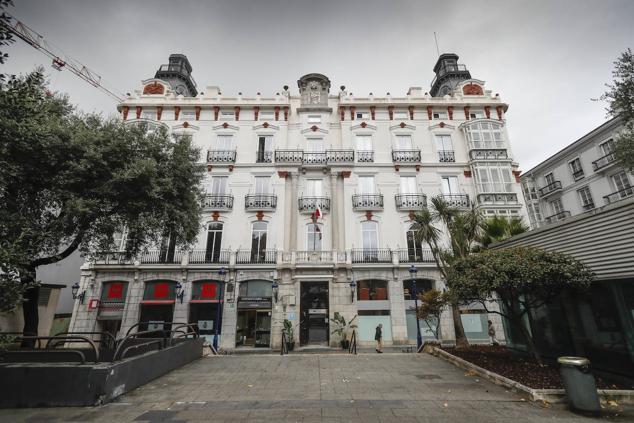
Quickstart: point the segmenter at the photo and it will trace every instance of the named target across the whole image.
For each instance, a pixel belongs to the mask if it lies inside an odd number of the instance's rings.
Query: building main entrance
[[[300,296],[300,311],[301,315],[300,326],[300,345],[328,345],[329,339],[329,323],[328,319],[329,313],[329,297],[328,282],[302,282]]]

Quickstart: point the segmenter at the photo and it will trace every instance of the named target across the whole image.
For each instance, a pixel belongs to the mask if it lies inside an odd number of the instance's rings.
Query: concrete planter
[[[533,389],[515,381],[480,367],[461,358],[455,356],[439,348],[433,347],[428,351],[430,354],[443,359],[463,369],[468,370],[479,376],[492,382],[498,385],[503,386],[515,392],[526,395],[532,401],[545,401],[551,403],[562,403],[566,402],[565,393],[565,389]],[[611,400],[616,401],[621,404],[634,404],[634,390],[613,390],[599,389],[597,391],[601,400],[606,401]]]

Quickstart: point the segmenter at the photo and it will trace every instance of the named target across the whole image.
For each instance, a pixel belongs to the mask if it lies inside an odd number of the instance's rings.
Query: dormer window
[[[358,111],[360,112],[356,112],[355,117],[357,119],[369,119],[370,117],[370,113],[366,111]]]
[[[447,113],[445,112],[434,112],[433,114],[433,118],[436,119],[447,119]]]

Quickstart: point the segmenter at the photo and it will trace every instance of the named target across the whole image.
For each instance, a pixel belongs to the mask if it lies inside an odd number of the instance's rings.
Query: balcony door
[[[323,181],[320,179],[310,179],[306,181],[306,196],[309,197],[322,197],[322,186]]]
[[[378,234],[378,223],[374,221],[365,221],[361,223],[362,235],[363,257],[363,261],[374,261],[378,260],[378,249],[379,245]]]
[[[265,256],[267,240],[267,228],[268,224],[265,222],[260,221],[253,223],[252,232],[251,259],[252,262],[262,262],[265,260]]]
[[[231,135],[218,135],[216,140],[216,144],[215,149],[218,150],[223,151],[227,151],[231,150],[232,146],[232,140],[233,136]]]
[[[420,225],[417,223],[413,223],[409,228],[406,233],[408,256],[409,261],[419,261],[422,257],[422,242],[416,242],[416,234],[420,229]]]
[[[270,161],[269,157],[272,157],[273,141],[273,136],[259,136],[258,141],[257,162],[268,162]]]
[[[359,183],[358,187],[359,191],[359,194],[370,194],[370,195],[375,193],[374,177],[372,176],[360,176],[358,181]]]
[[[442,177],[441,186],[441,190],[443,195],[455,195],[459,194],[458,178],[455,176],[448,176]]]
[[[266,176],[267,177],[255,177],[255,194],[261,195],[265,195],[270,194],[270,177]]]
[[[415,176],[401,176],[400,179],[400,194],[417,194],[416,178]]]
[[[413,149],[411,136],[409,135],[397,135],[396,138],[396,150],[411,150]]]
[[[205,255],[205,262],[218,262],[220,257],[221,246],[222,238],[223,224],[219,222],[213,222],[208,225],[207,241]]]
[[[226,191],[227,179],[227,177],[214,176],[212,179],[211,184],[210,194],[216,196],[225,195]]]

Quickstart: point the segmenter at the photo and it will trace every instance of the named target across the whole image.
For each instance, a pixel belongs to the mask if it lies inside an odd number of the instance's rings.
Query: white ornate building
[[[299,344],[337,344],[339,339],[332,334],[329,322],[337,311],[355,320],[360,341],[372,343],[376,324],[383,323],[385,344],[415,343],[416,335],[410,267],[415,265],[418,290],[444,287],[427,248],[414,242],[411,216],[434,196],[442,196],[453,205],[467,208],[472,201],[487,215],[525,216],[517,163],[509,147],[505,115],[508,105],[471,75],[455,54],[442,54],[434,69],[436,76],[429,91],[413,86],[405,96],[355,96],[344,87],[332,91],[329,79],[321,74],[307,74],[298,80],[299,92],[291,92],[287,86],[274,95],[227,95],[213,85],[198,93],[186,56],[176,55],[117,108],[127,122],[147,121],[166,126],[174,133],[189,133],[204,153],[201,158],[207,165],[206,194],[198,244],[190,251],[177,251],[167,239],[162,246],[133,259],[115,251],[83,266],[80,292],[87,292],[83,301],[76,300],[71,330],[125,331],[138,322],[198,322],[202,334],[210,337],[218,330],[221,348],[231,349],[237,346],[280,347],[282,320],[291,320]],[[487,316],[482,310],[465,308],[462,321],[472,341],[487,341]],[[441,325],[441,337],[449,344],[455,338],[450,313],[446,312]],[[491,316],[498,328],[498,337],[503,334],[498,318]],[[316,208],[322,215],[315,219]]]

